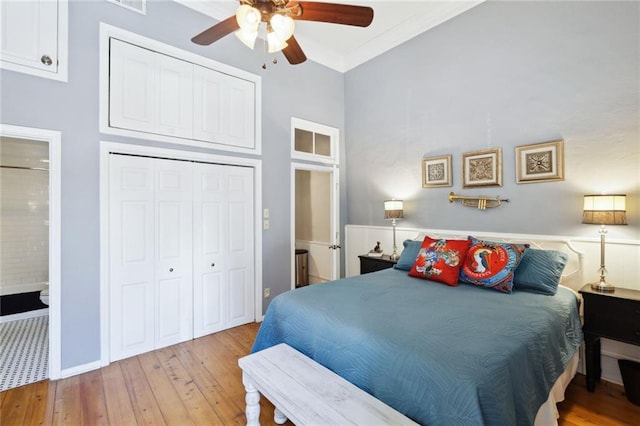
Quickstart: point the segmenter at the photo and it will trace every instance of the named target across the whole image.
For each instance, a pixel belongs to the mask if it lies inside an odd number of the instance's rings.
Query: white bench
[[[418,424],[411,420],[326,368],[285,344],[280,344],[239,359],[239,365],[243,372],[243,381],[246,391],[246,413],[248,426],[259,426],[260,403],[260,392],[276,407],[274,419],[276,423],[283,424],[289,419],[296,425],[411,425]]]

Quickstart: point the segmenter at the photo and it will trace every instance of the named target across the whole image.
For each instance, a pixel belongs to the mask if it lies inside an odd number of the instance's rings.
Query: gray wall
[[[189,41],[191,37],[214,23],[212,19],[170,1],[147,1],[147,16],[141,15],[104,1],[85,1],[71,0],[69,7],[69,82],[62,83],[3,70],[0,74],[2,98],[0,113],[0,121],[5,124],[60,130],[62,134],[62,355],[62,370],[98,360],[100,355],[99,312],[99,140],[160,146],[164,144],[99,134],[98,105],[99,23],[102,21],[263,76],[263,195],[263,206],[271,210],[271,229],[263,234],[263,286],[271,288],[272,297],[290,288],[290,199],[289,192],[290,170],[290,117],[294,116],[336,127],[344,133],[344,75],[309,61],[293,68],[280,53],[278,65],[269,64],[267,70],[262,70],[263,54],[245,48],[234,36],[229,36],[209,47],[196,46]],[[270,299],[263,301],[265,310]]]
[[[346,97],[348,224],[385,225],[382,200],[394,197],[405,200],[405,219],[400,225],[431,228],[597,237],[597,227],[581,224],[583,194],[595,193],[627,193],[628,227],[609,227],[609,237],[640,240],[640,2],[494,2],[484,3],[345,74]],[[565,181],[516,185],[515,146],[559,139],[565,139]],[[462,189],[462,153],[500,146],[503,151],[503,187]],[[421,189],[421,158],[453,153],[453,187]],[[502,196],[512,202],[494,210],[480,211],[447,202],[449,191],[471,195]]]

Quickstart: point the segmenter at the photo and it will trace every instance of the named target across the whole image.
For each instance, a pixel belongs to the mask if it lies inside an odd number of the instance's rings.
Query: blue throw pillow
[[[422,244],[422,241],[419,241],[407,239],[403,243],[404,248],[396,265],[394,266],[396,269],[408,271],[412,268],[415,262]]]
[[[564,269],[568,259],[568,254],[559,251],[553,250],[528,249],[524,254],[520,263],[515,271],[514,278],[514,289],[528,291],[541,294],[550,295],[555,295]]]

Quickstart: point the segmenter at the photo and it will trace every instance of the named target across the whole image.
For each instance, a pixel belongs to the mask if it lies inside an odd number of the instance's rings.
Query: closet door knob
[[[211,263],[211,267],[215,267],[215,263]]]
[[[52,65],[52,60],[48,55],[44,55],[41,57],[41,61],[44,65],[48,66]]]
[[[169,272],[173,272],[174,269],[173,268],[169,268]]]

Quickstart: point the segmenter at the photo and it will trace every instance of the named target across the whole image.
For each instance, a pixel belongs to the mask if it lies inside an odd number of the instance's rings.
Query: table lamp
[[[398,260],[400,256],[397,252],[396,239],[396,221],[399,219],[403,219],[403,200],[392,200],[394,199],[384,201],[384,216],[385,220],[392,220],[393,234],[393,252],[390,256],[390,260]]]
[[[599,232],[600,234],[600,267],[599,269],[600,277],[599,281],[591,284],[592,289],[607,292],[611,292],[615,290],[615,286],[605,280],[607,272],[605,265],[605,243],[606,225],[626,225],[626,195],[617,195],[585,195],[584,199],[583,218],[582,223],[589,224],[597,224],[601,225]]]

